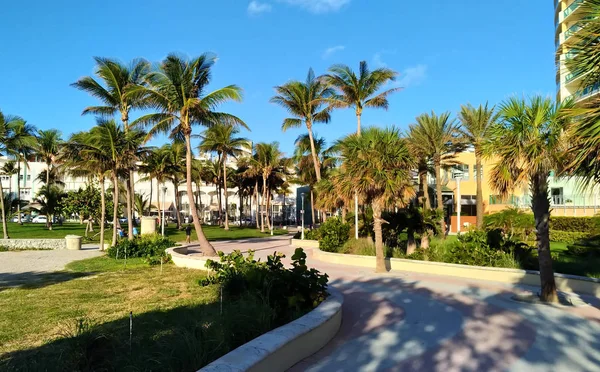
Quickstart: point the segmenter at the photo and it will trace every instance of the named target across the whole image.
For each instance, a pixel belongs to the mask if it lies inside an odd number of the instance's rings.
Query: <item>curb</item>
[[[198,372],[237,371],[282,371],[286,370],[307,357],[315,353],[327,344],[337,333],[341,325],[342,315],[343,295],[331,287],[328,290],[331,295],[316,308],[307,314],[285,325],[268,332],[241,346],[199,370]]]

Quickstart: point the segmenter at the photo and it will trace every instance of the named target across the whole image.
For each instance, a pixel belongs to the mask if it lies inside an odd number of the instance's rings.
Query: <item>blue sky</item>
[[[371,67],[386,66],[402,73],[396,85],[406,88],[390,97],[390,110],[367,110],[363,115],[363,125],[396,126],[406,128],[418,114],[432,110],[456,112],[462,103],[496,103],[513,94],[532,94],[555,95],[553,2],[549,0],[412,0],[170,0],[126,0],[83,1],[79,0],[36,0],[27,2],[10,1],[3,4],[0,26],[0,111],[20,115],[39,128],[59,128],[65,135],[92,127],[94,118],[80,115],[83,108],[96,103],[92,97],[69,86],[80,77],[94,73],[93,56],[114,57],[126,62],[139,56],[157,63],[171,51],[193,56],[210,50],[220,57],[214,68],[213,88],[235,83],[244,89],[244,102],[224,105],[223,109],[241,117],[253,131],[244,135],[255,141],[279,141],[285,151],[292,151],[294,139],[305,130],[298,129],[282,133],[279,127],[287,112],[269,102],[274,87],[292,79],[304,79],[310,66],[319,74],[335,63],[345,63],[357,69],[360,60],[366,60]],[[318,124],[314,131],[332,141],[356,129],[356,120],[351,110],[335,111],[331,124]]]

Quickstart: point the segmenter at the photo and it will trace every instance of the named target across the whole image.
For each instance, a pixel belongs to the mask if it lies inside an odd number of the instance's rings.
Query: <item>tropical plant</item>
[[[484,212],[483,199],[482,174],[483,169],[482,164],[482,159],[484,151],[484,147],[489,141],[492,129],[498,119],[498,113],[495,112],[495,107],[488,108],[487,102],[484,107],[481,105],[476,108],[469,104],[465,106],[461,106],[459,117],[462,126],[459,130],[466,142],[474,147],[476,162],[475,168],[476,182],[476,225],[480,230],[483,226],[483,216]]]
[[[39,191],[35,200],[40,206],[39,211],[47,216],[47,226],[49,230],[52,230],[54,216],[60,211],[61,199],[65,197],[65,192],[61,187],[54,185],[44,185]]]
[[[156,109],[158,112],[145,115],[136,120],[136,125],[150,126],[149,136],[159,133],[169,133],[171,138],[184,138],[186,146],[186,177],[187,195],[193,195],[192,182],[192,149],[191,144],[192,126],[197,125],[209,126],[219,123],[247,126],[242,120],[231,114],[215,111],[218,106],[229,101],[242,101],[241,88],[231,85],[206,93],[211,76],[211,68],[217,58],[209,54],[204,54],[189,61],[170,53],[161,63],[158,70],[148,74],[146,79],[149,87],[135,87],[134,94],[144,97],[145,107]],[[195,228],[201,248],[206,255],[214,255],[217,253],[204,234],[197,213],[195,203],[190,203]]]
[[[83,77],[71,85],[76,88],[86,92],[101,101],[101,105],[86,107],[81,114],[99,115],[104,118],[111,117],[115,114],[120,114],[124,132],[128,133],[130,129],[130,111],[141,106],[143,96],[136,93],[140,90],[133,91],[133,87],[138,87],[144,85],[144,79],[150,68],[150,63],[142,59],[135,59],[128,66],[115,59],[95,57],[96,66],[94,74],[99,80],[89,76]],[[133,217],[133,197],[134,189],[133,170],[136,158],[130,158],[130,163],[122,171],[126,181],[126,197],[128,225],[128,236],[133,239]]]
[[[46,177],[45,184],[49,186],[50,182],[51,170],[55,164],[62,141],[60,131],[53,129],[48,130],[39,130],[37,136],[37,148],[36,155],[42,159],[46,164]]]
[[[167,154],[166,161],[166,166],[167,178],[172,182],[174,190],[174,199],[176,211],[176,217],[177,229],[181,229],[181,207],[179,189],[179,185],[184,176],[185,168],[185,144],[179,140],[174,142],[163,147]],[[190,198],[190,204],[192,201]]]
[[[17,164],[17,205],[18,223],[22,225],[21,216],[21,199],[20,195],[21,183],[21,164],[22,162],[27,170],[28,167],[27,159],[34,151],[36,144],[36,140],[35,135],[36,131],[35,127],[24,120],[13,120],[10,125],[7,150],[16,160]],[[26,182],[26,177],[22,177],[24,186]]]
[[[16,122],[21,122],[24,120],[18,116],[14,116],[4,115],[0,110],[0,154],[8,155],[11,144],[9,140],[12,136],[11,132]],[[7,215],[4,193],[1,180],[0,182],[0,206],[2,215],[1,215],[3,231],[3,239],[9,239],[6,221]],[[3,167],[3,173],[7,174],[5,169]]]
[[[376,272],[385,272],[385,258],[382,234],[382,213],[385,206],[396,205],[407,197],[411,190],[411,185],[410,169],[414,168],[415,162],[409,152],[405,140],[401,138],[398,130],[394,128],[383,129],[372,127],[363,131],[360,136],[356,134],[345,137],[337,145],[342,163],[341,167],[342,175],[340,181],[340,187],[348,193],[356,191],[363,196],[365,202],[371,206],[373,211],[376,252]]]
[[[310,68],[305,82],[297,81],[292,81],[280,86],[275,87],[277,95],[272,97],[270,101],[286,109],[293,116],[284,120],[282,126],[283,131],[293,128],[301,127],[304,124],[308,132],[310,143],[314,169],[317,181],[321,181],[321,170],[312,130],[313,124],[318,123],[329,123],[331,107],[325,102],[335,94],[334,90],[329,87],[322,78],[315,77],[314,71]]]
[[[146,175],[141,180],[150,180],[150,193],[149,198],[150,202],[148,206],[148,215],[152,204],[153,180],[156,180],[157,186],[157,208],[160,212],[161,207],[160,200],[160,184],[164,184],[167,178],[168,173],[167,169],[169,153],[164,145],[163,147],[157,149],[153,149],[145,158],[143,163],[139,167],[139,172]]]
[[[8,160],[7,163],[6,161],[0,170],[0,173],[3,175],[8,176],[9,184],[9,194],[12,194],[12,176],[16,174],[17,172],[17,166],[15,161],[13,160]]]
[[[221,163],[222,175],[226,209],[224,225],[224,230],[229,230],[229,214],[227,210],[228,202],[227,169],[227,159],[230,157],[236,158],[249,151],[251,144],[249,140],[245,138],[235,136],[239,133],[239,129],[231,125],[218,124],[211,127],[204,132],[202,136],[202,141],[199,147],[200,151],[207,151],[216,152]]]
[[[450,113],[446,112],[439,115],[432,111],[431,114],[422,114],[416,118],[417,123],[410,126],[410,132],[413,146],[419,147],[418,153],[426,156],[432,162],[434,170],[436,182],[436,189],[437,209],[443,212],[444,209],[442,197],[442,185],[441,170],[443,162],[448,160],[454,154],[461,149],[462,143],[459,137],[458,127],[454,120],[450,119]],[[442,233],[446,230],[443,215],[439,222]]]
[[[551,302],[557,302],[557,295],[549,243],[550,204],[548,194],[548,182],[551,172],[561,171],[565,161],[566,151],[569,145],[566,134],[571,120],[568,111],[572,106],[572,102],[554,103],[549,99],[536,96],[527,100],[520,98],[510,98],[500,105],[500,124],[493,128],[491,155],[497,157],[497,162],[490,173],[490,185],[503,196],[507,195],[515,188],[528,183],[532,197],[532,209],[535,221],[536,244],[538,249],[541,285],[541,300]]]
[[[149,207],[151,203],[150,200],[145,194],[135,193],[134,198],[134,208],[138,216],[143,216],[145,212]]]

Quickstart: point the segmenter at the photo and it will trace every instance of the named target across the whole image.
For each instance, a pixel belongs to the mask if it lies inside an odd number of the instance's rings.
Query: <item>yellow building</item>
[[[583,18],[581,6],[584,0],[555,0],[555,22],[556,26],[555,35],[555,42],[557,53],[557,69],[556,73],[557,93],[557,100],[561,101],[574,96],[577,103],[588,99],[600,93],[600,84],[597,83],[593,85],[585,87],[581,85],[581,79],[582,75],[576,71],[570,71],[566,66],[565,60],[573,57],[577,54],[577,50],[573,48],[567,47],[567,40],[569,45],[573,45],[576,40],[579,28],[578,21]]]

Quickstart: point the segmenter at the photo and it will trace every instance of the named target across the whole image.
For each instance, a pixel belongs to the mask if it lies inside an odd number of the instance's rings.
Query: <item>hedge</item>
[[[564,231],[550,229],[550,241],[559,242],[563,242],[569,244],[574,244],[579,240],[590,236],[589,233],[582,232]]]
[[[556,216],[552,216],[550,219],[550,229],[568,232],[576,232],[583,233],[592,234],[600,230],[600,217],[570,217],[564,216],[560,217]]]

